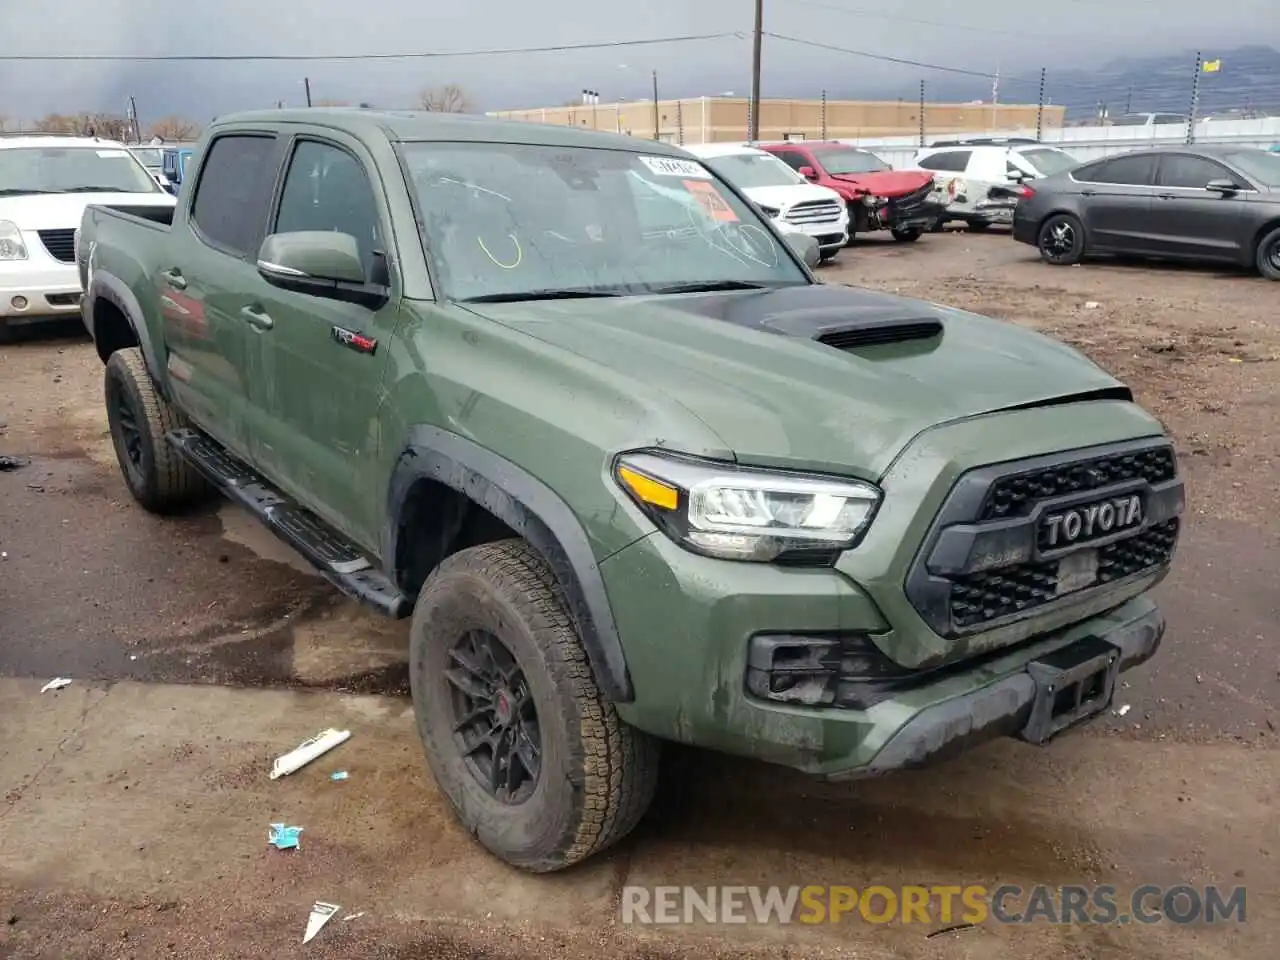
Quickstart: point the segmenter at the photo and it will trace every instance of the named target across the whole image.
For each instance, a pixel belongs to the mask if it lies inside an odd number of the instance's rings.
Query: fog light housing
[[[751,695],[762,700],[805,706],[833,706],[864,710],[918,676],[918,672],[896,665],[882,653],[867,633],[833,633],[811,634],[759,634],[750,639],[746,686]]]
[[[13,309],[21,311],[27,309],[29,302],[27,298],[21,295],[13,296],[10,302]]]

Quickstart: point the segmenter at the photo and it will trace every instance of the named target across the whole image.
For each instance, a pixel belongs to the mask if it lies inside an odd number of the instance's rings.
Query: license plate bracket
[[[1113,698],[1120,662],[1120,648],[1092,635],[1027,664],[1027,672],[1035,682],[1036,690],[1030,715],[1019,736],[1032,744],[1042,744],[1066,729],[1107,709]]]

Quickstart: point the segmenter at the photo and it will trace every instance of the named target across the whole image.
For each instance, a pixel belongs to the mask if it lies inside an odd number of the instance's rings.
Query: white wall
[[[1046,130],[1041,138],[1043,142],[1060,146],[1083,162],[1107,155],[1147,146],[1185,144],[1187,124],[1161,124],[1143,127],[1127,126],[1075,127]],[[1198,143],[1226,143],[1267,148],[1280,142],[1280,116],[1251,120],[1202,121],[1196,124],[1195,139]],[[871,150],[894,167],[910,166],[920,145],[917,135],[885,138],[846,139],[842,141]],[[962,139],[966,137],[1035,137],[1034,129],[1019,129],[995,132],[925,135],[926,146],[937,140]]]

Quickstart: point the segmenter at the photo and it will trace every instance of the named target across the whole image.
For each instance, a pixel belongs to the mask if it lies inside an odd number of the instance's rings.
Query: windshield
[[[1067,152],[1054,149],[1031,149],[1020,151],[1020,155],[1028,161],[1035,169],[1045,176],[1049,176],[1072,168],[1078,165],[1080,161]]]
[[[0,197],[27,194],[91,192],[154,193],[161,189],[127,149],[86,146],[62,147],[40,147],[0,148]]]
[[[1258,149],[1249,149],[1225,154],[1223,158],[1250,178],[1264,186],[1271,188],[1280,188],[1280,154]]]
[[[834,175],[880,172],[890,171],[892,168],[875,154],[865,151],[853,149],[845,150],[825,150],[815,151],[815,155],[828,173]]]
[[[163,153],[161,149],[157,148],[134,148],[133,152],[142,164],[149,168],[160,168],[163,164]]]
[[[708,158],[703,161],[722,177],[742,189],[782,186],[807,185],[808,181],[777,157],[766,153],[754,154],[741,153]]]
[[[490,143],[413,142],[399,145],[434,263],[452,299],[527,299],[556,296],[614,296],[809,283],[802,268],[764,221],[698,161],[608,149]]]

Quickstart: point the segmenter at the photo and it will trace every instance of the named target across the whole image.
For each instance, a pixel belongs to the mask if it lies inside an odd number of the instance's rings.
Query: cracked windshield
[[[809,282],[791,254],[756,214],[703,165],[692,160],[613,150],[498,144],[404,144],[402,148],[433,257],[450,297],[461,300],[516,300],[548,297],[644,295],[712,289],[766,287]]]
[[[35,194],[91,192],[126,193],[155,193],[160,189],[128,151],[117,147],[50,147],[11,148],[0,151],[0,196]]]

